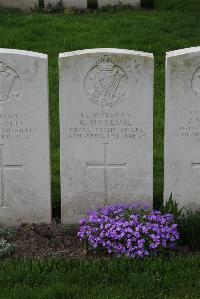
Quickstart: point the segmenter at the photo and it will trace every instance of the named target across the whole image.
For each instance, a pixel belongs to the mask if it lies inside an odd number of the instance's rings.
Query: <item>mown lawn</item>
[[[164,74],[165,52],[171,50],[200,45],[200,5],[199,0],[171,0],[167,1],[161,0],[155,0],[155,10],[147,10],[111,9],[100,11],[90,11],[78,15],[67,12],[64,14],[44,14],[40,13],[24,14],[0,11],[0,47],[23,49],[46,53],[49,55],[50,102],[51,134],[52,174],[52,196],[54,210],[60,207],[59,159],[59,134],[58,97],[58,68],[57,61],[59,52],[88,48],[106,47],[125,48],[150,52],[154,53],[155,57],[155,87],[154,110],[154,194],[155,204],[158,206],[162,199],[163,187],[163,143],[164,97]]]
[[[200,298],[200,255],[188,256],[179,256],[172,258],[155,258],[144,261],[111,260],[81,261],[47,260],[49,261],[15,261],[2,263],[0,269],[0,298],[5,299],[20,298],[37,299],[64,299],[81,298],[124,299],[128,298],[132,299],[143,298],[151,299],[155,298],[166,299],[186,298],[196,299]]]

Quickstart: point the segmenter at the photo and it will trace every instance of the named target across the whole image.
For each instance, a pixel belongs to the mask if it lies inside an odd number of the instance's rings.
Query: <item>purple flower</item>
[[[98,209],[94,211],[89,211],[87,214],[88,216],[80,221],[80,226],[78,234],[79,239],[86,241],[91,249],[99,249],[110,254],[117,256],[137,257],[142,258],[156,253],[161,249],[168,250],[169,248],[174,249],[176,242],[179,238],[179,234],[177,230],[177,224],[175,224],[173,215],[169,214],[162,215],[160,211],[150,210],[148,205],[138,203],[131,205],[119,205],[104,207]]]

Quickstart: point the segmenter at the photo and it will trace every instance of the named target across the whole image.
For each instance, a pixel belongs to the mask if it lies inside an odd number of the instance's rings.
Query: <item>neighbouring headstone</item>
[[[37,8],[39,5],[39,0],[0,0],[0,8],[16,8],[22,10],[29,10]]]
[[[143,201],[152,203],[153,159],[153,79],[154,67],[152,54],[127,50],[113,49],[91,49],[60,54],[59,62],[60,74],[60,117],[61,139],[61,189],[62,223],[77,223],[79,219],[85,215],[86,210],[91,210],[103,205],[123,203],[132,203],[136,201]]]
[[[43,54],[25,51],[6,49],[0,49],[0,225],[12,225],[19,224],[23,222],[51,222],[50,184],[49,132],[48,109],[48,56]]]
[[[167,201],[171,192],[175,200],[179,203],[179,207],[189,207],[193,209],[200,208],[200,47],[192,48],[179,50],[167,53],[166,62],[166,100],[165,117],[165,166],[164,197]]]
[[[51,8],[60,7],[58,6],[66,8],[70,7],[73,8],[83,9],[87,8],[87,0],[44,0],[44,7],[46,8],[53,7]]]
[[[98,0],[98,7],[111,6],[123,5],[127,5],[135,7],[140,7],[141,5],[141,0]]]

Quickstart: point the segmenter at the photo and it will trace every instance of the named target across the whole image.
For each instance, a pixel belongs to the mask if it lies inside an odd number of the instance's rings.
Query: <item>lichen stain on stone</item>
[[[172,61],[171,66],[171,73],[175,72],[184,73],[190,69],[194,67],[194,60],[193,58],[189,59],[188,57],[183,57],[182,59],[178,59],[176,58]]]
[[[130,55],[117,55],[115,56],[114,54],[112,58],[115,64],[121,64],[123,65],[127,63],[130,59],[131,58]]]
[[[70,61],[69,58],[62,58],[60,61],[59,68],[60,72],[63,72],[68,69],[70,70],[72,67],[71,59]]]
[[[32,62],[31,61],[30,65],[26,66],[23,70],[22,75],[23,75],[23,79],[30,81],[32,81],[35,76],[37,76],[37,75],[39,71],[39,62],[36,60]]]

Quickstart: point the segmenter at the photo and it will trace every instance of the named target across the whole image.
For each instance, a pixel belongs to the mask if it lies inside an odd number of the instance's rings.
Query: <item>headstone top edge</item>
[[[19,55],[33,57],[42,59],[46,59],[46,60],[48,59],[48,55],[46,54],[35,52],[24,50],[12,49],[4,48],[0,48],[0,54],[6,54]]]
[[[181,49],[173,51],[167,52],[166,55],[166,59],[178,56],[180,56],[188,54],[192,54],[200,52],[200,46],[198,47],[193,47]]]
[[[138,56],[151,58],[154,59],[154,55],[151,53],[139,51],[130,50],[126,49],[110,48],[96,48],[94,49],[87,49],[74,51],[62,53],[59,54],[59,59],[81,55],[92,54],[116,54],[133,55]]]

